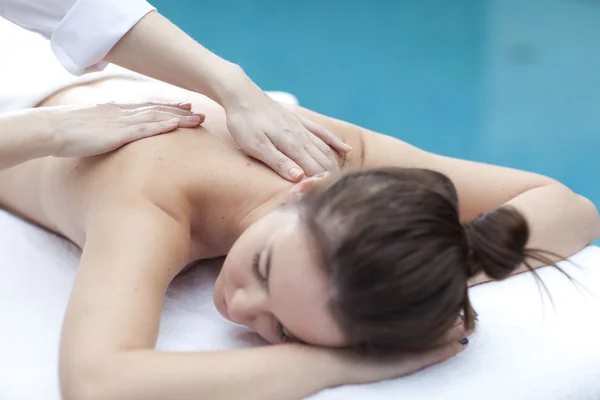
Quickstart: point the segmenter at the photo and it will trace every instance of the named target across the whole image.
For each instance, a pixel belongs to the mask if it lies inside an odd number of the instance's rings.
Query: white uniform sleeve
[[[5,18],[26,29],[40,33],[51,41],[51,48],[62,65],[70,72],[75,75],[80,75],[86,72],[102,70],[106,65],[102,60],[119,40],[144,16],[156,9],[144,0],[0,0],[0,16]]]

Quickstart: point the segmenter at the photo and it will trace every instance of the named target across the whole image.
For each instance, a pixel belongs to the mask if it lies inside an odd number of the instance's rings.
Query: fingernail
[[[190,116],[186,117],[186,120],[191,123],[198,123],[200,121],[200,117],[196,116]]]
[[[191,108],[191,103],[179,103],[178,106],[180,107]]]
[[[348,152],[352,150],[352,147],[349,145],[345,143],[344,144],[344,148],[346,152]]]
[[[467,339],[466,337],[458,341],[461,345],[466,346],[469,342],[468,337]]]
[[[290,175],[293,180],[297,180],[303,175],[303,171],[300,169],[295,167],[290,170]]]

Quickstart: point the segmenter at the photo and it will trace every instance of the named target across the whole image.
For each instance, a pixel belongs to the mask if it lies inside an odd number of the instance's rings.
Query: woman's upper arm
[[[176,275],[187,260],[190,245],[189,226],[185,220],[167,212],[150,201],[142,199],[138,200],[122,200],[99,210],[87,221],[87,237],[77,275],[71,294],[63,328],[61,344],[61,379],[68,379],[70,372],[89,362],[94,361],[121,350],[152,348],[156,340],[165,291],[171,279]]]
[[[558,183],[552,179],[538,174],[499,166],[447,157],[427,152],[392,137],[368,131],[364,131],[365,154],[364,159],[364,167],[371,168],[389,166],[423,168],[435,170],[444,174],[450,178],[456,187],[459,199],[461,217],[465,220],[473,219],[481,213],[497,207],[527,191],[539,187]]]
[[[362,167],[371,168],[395,166],[431,169],[442,173],[449,177],[455,185],[459,199],[461,219],[470,220],[482,213],[497,207],[527,191],[539,187],[558,183],[550,178],[537,174],[504,167],[447,157],[427,152],[393,137],[381,134],[298,107],[294,110],[299,114],[316,122],[328,129],[354,148],[347,156],[346,165],[350,167]]]

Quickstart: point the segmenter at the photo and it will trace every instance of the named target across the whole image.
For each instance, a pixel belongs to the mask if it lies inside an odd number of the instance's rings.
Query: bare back
[[[96,102],[190,101],[195,111],[206,113],[206,121],[197,129],[179,129],[174,132],[138,141],[109,154],[81,160],[48,158],[37,160],[0,172],[0,205],[68,238],[83,248],[90,225],[86,221],[93,215],[96,222],[103,208],[129,201],[134,210],[142,202],[150,200],[152,207],[159,207],[168,214],[178,213],[189,226],[191,237],[189,259],[210,258],[226,255],[232,242],[224,236],[241,217],[285,194],[292,185],[263,164],[246,155],[236,146],[227,129],[223,109],[206,97],[159,82],[126,78],[110,78],[90,84],[68,88],[48,98],[40,106]],[[523,171],[447,157],[426,152],[392,137],[375,133],[351,124],[297,107],[295,111],[325,127],[354,148],[347,157],[338,161],[342,169],[360,167],[374,168],[391,166],[433,169],[447,175],[455,185],[458,194],[461,218],[467,220],[510,201],[529,191],[557,183],[549,178]],[[572,254],[572,243],[552,240],[560,254]]]
[[[263,164],[246,155],[236,146],[226,128],[224,109],[206,97],[158,82],[123,78],[113,78],[93,83],[69,88],[55,94],[44,101],[40,106],[50,106],[76,103],[129,102],[189,100],[194,110],[206,114],[206,121],[198,129],[184,129],[132,143],[110,154],[85,159],[45,158],[31,161],[0,173],[0,205],[70,239],[81,247],[85,244],[86,216],[94,212],[109,198],[129,195],[154,197],[160,191],[160,198],[191,210],[192,242],[196,242],[194,234],[207,236],[210,231],[211,240],[202,239],[203,249],[196,248],[191,257],[201,256],[205,258],[224,255],[228,249],[220,247],[219,234],[237,213],[247,212],[287,190],[291,185]],[[349,130],[337,130],[333,131],[356,149],[360,144],[360,138]],[[298,109],[310,118],[310,112]],[[347,164],[357,158],[350,156]]]

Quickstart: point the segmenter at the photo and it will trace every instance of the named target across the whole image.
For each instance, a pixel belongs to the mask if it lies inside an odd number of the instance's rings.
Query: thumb
[[[304,177],[305,173],[296,163],[271,145],[272,146],[265,147],[265,151],[259,154],[255,157],[270,167],[282,177],[287,180],[293,182],[298,182]]]

